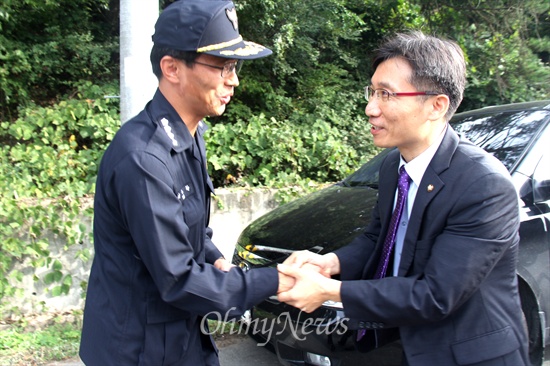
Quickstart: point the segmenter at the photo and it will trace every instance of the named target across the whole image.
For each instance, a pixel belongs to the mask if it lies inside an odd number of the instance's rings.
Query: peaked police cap
[[[271,50],[254,42],[244,41],[239,32],[238,21],[235,7],[232,1],[222,0],[179,0],[166,7],[159,17],[155,25],[155,32],[152,38],[155,45],[182,51],[193,51],[231,59],[254,59],[264,57],[273,54]]]

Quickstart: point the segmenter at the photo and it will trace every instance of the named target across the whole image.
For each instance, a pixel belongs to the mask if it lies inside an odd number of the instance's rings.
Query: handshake
[[[277,267],[279,275],[278,300],[293,306],[305,312],[310,313],[317,309],[327,300],[341,302],[340,293],[341,282],[330,277],[340,273],[340,265],[338,257],[333,253],[322,255],[317,254],[307,251],[294,252],[294,253],[281,264]]]

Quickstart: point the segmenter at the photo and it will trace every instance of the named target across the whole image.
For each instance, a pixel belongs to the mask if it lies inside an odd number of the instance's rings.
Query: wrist
[[[323,292],[324,292],[323,296],[325,299],[337,302],[341,302],[340,289],[341,291],[341,282],[337,280],[331,279],[327,279],[326,282],[323,287]]]
[[[340,266],[339,259],[335,253],[331,252],[324,255],[325,258],[327,262],[327,267],[330,271],[330,275],[336,275],[340,273]]]

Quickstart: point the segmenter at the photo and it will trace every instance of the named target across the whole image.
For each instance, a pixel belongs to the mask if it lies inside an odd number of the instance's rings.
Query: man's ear
[[[442,94],[432,97],[432,110],[430,114],[430,119],[435,120],[444,119],[447,112],[449,108],[449,96]]]
[[[178,74],[182,66],[182,62],[170,56],[164,56],[160,61],[160,67],[162,71],[163,78],[167,79],[166,80],[174,83],[179,81]]]

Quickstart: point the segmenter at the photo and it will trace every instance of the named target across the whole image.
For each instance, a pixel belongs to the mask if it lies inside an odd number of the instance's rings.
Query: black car
[[[519,266],[517,270],[522,307],[528,329],[530,358],[533,365],[541,365],[544,358],[544,348],[549,344],[550,308],[550,100],[484,108],[455,115],[451,122],[454,129],[501,160],[511,174],[518,193],[521,214]],[[242,233],[236,246],[233,263],[245,268],[272,266],[283,261],[293,251],[306,249],[323,254],[334,250],[350,242],[367,228],[377,196],[379,165],[389,150],[385,150],[341,182],[281,206],[251,223]],[[283,364],[296,365],[400,365],[401,351],[399,340],[371,352],[361,353],[355,349],[351,335],[345,323],[345,310],[340,303],[327,303],[309,315],[278,301],[274,296],[255,307],[245,314],[244,320],[249,324],[248,331],[261,345],[266,344],[276,353]]]

